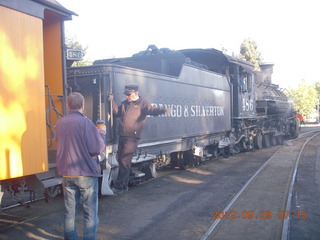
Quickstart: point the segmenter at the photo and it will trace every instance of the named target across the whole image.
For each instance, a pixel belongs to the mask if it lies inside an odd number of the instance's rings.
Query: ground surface
[[[288,146],[277,146],[257,151],[238,154],[227,159],[220,157],[207,162],[206,164],[185,170],[166,169],[159,172],[158,177],[130,189],[127,193],[117,196],[106,196],[99,199],[99,211],[100,223],[98,231],[98,239],[114,240],[123,239],[160,239],[178,239],[189,240],[200,239],[210,227],[214,221],[213,217],[215,211],[222,211],[257,170],[280,148],[289,152],[292,146],[288,143]],[[41,201],[33,204],[4,211],[1,216],[0,223],[0,239],[63,239],[63,199],[59,197],[48,203]],[[293,222],[293,230],[290,239],[317,239],[319,222],[318,211],[319,187],[320,177],[318,172],[319,164],[315,159],[309,164],[307,160],[319,155],[318,145],[314,143],[310,148],[309,153],[301,162],[300,179],[296,186],[299,203],[293,202],[293,207],[308,211],[310,218]],[[265,199],[274,193],[276,187],[267,189],[270,185],[266,184],[281,174],[277,173],[273,176],[267,173],[264,177],[269,180],[263,181],[258,189],[248,191],[247,196],[237,203],[240,207],[234,206],[243,211],[253,211],[257,212],[270,210],[276,213],[277,209],[272,208]],[[247,230],[243,228],[238,230],[239,226],[231,227],[236,221],[230,221],[230,227],[223,230],[223,224],[219,233],[213,233],[207,239],[241,239],[239,233]],[[302,126],[302,132],[320,129],[317,125]],[[79,228],[79,236],[81,233],[82,213],[80,209],[77,221]],[[245,235],[247,240],[256,239],[256,235]],[[277,225],[277,219],[270,219],[271,225]],[[16,221],[21,223],[10,227],[4,227]],[[263,226],[267,224],[267,220],[261,220],[259,224]],[[278,227],[267,231],[279,232]],[[247,223],[252,223],[254,229],[254,221],[247,219]],[[260,236],[258,239],[276,239]],[[266,202],[263,208],[257,203]],[[253,227],[249,224],[247,233]],[[311,191],[299,191],[299,189],[307,189]],[[277,161],[273,165],[277,170]],[[259,202],[256,196],[262,197]],[[241,215],[239,220],[244,221]],[[253,194],[261,192],[266,194]],[[308,229],[307,234],[304,229]]]

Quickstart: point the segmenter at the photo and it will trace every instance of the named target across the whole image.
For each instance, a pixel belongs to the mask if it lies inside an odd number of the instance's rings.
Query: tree
[[[65,43],[66,41],[66,45],[67,49],[73,49],[82,50],[83,54],[83,58],[86,55],[88,47],[86,45],[85,47],[81,44],[75,39],[73,38],[68,38],[67,36]],[[81,61],[74,61],[71,66],[72,67],[79,66],[83,66],[92,65],[92,61],[83,60]]]
[[[307,117],[310,117],[311,114],[314,113],[315,107],[317,106],[318,102],[318,94],[315,85],[307,85],[306,81],[304,80],[303,79],[296,90],[292,89],[289,88],[293,102],[294,108],[301,113]]]
[[[256,42],[252,40],[248,39],[245,39],[241,44],[240,49],[240,53],[239,57],[244,60],[253,64],[254,65],[254,69],[258,71],[260,68],[261,58],[261,54],[258,50],[258,47]]]
[[[314,85],[317,92],[317,96],[319,100],[320,98],[320,82],[316,82]]]
[[[314,85],[317,92],[317,105],[316,109],[317,109],[318,116],[320,116],[320,82],[316,82]]]

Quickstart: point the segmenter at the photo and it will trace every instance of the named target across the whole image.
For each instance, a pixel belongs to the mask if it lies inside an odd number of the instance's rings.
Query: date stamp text
[[[273,211],[269,210],[265,211],[243,211],[239,212],[231,210],[232,211],[212,211],[213,214],[212,219],[286,219],[290,216],[288,215],[291,214],[290,217],[294,217],[300,219],[306,219],[309,217],[307,211],[298,211],[294,212],[286,211]]]

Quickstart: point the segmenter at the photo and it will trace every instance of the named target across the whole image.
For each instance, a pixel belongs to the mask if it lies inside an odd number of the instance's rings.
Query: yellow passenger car
[[[64,35],[64,20],[71,20],[74,13],[68,10],[53,0],[0,0],[0,132],[0,179],[1,185],[0,202],[5,191],[9,190],[14,197],[15,193],[12,185],[17,179],[24,182],[24,178],[18,178],[45,172],[49,170],[48,147],[53,149],[54,145],[51,140],[53,136],[51,127],[55,124],[59,115],[64,113],[64,92],[65,58]]]

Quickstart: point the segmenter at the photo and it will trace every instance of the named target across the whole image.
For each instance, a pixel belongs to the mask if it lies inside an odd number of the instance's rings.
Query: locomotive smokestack
[[[273,68],[274,64],[267,63],[265,64],[260,64],[260,70],[262,74],[262,82],[266,84],[271,84],[272,82],[272,78]]]

